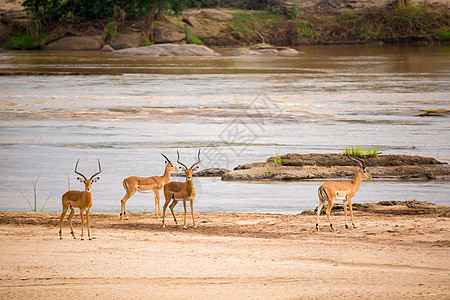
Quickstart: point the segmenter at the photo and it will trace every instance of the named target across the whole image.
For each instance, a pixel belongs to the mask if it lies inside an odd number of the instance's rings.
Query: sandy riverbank
[[[74,217],[77,240],[71,238],[66,219],[63,226],[64,240],[58,240],[58,213],[0,213],[0,279],[1,299],[46,298],[58,299],[80,297],[86,299],[140,299],[144,298],[189,299],[240,299],[357,298],[379,298],[400,299],[422,297],[441,299],[449,297],[450,253],[450,221],[448,207],[436,207],[432,209],[409,208],[405,206],[376,206],[371,209],[355,211],[357,229],[344,230],[342,211],[335,211],[332,215],[339,231],[333,232],[327,227],[325,216],[321,217],[322,232],[315,232],[315,217],[307,215],[234,214],[196,213],[198,229],[194,230],[188,218],[188,230],[176,229],[172,220],[168,220],[169,229],[161,229],[161,221],[149,213],[132,214],[129,221],[120,221],[116,214],[96,213],[92,215],[92,231],[94,239],[81,241],[79,215]]]

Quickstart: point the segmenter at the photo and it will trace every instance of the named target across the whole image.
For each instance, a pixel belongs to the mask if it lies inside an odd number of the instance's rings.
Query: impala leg
[[[128,191],[124,197],[122,198],[121,203],[121,208],[120,219],[122,219],[122,215],[126,221],[128,218],[126,214],[126,201],[137,192],[135,191]]]
[[[333,201],[329,200],[328,202],[328,206],[326,210],[326,212],[327,218],[330,224],[330,226],[332,230],[336,230],[333,226],[332,222],[331,221],[330,216],[331,210],[334,204],[334,199]]]
[[[90,212],[89,208],[86,212],[87,226],[88,235],[88,239],[91,240],[90,227]]]
[[[168,201],[166,200],[163,206],[163,213],[162,215],[163,219],[162,224],[163,222],[163,228],[165,228],[165,212],[168,205]]]
[[[182,228],[187,229],[186,223],[187,215],[186,200],[187,199],[183,199],[184,213],[184,227]]]
[[[347,219],[347,201],[345,200],[344,199],[343,204],[345,219],[345,228],[347,228],[348,230]]]
[[[63,206],[63,210],[60,217],[60,232],[59,230],[60,239],[62,239],[62,223],[65,216],[67,212],[68,208],[68,206],[64,207]]]
[[[81,240],[84,240],[84,218],[83,211],[80,207],[81,226]]]
[[[169,207],[171,211],[172,215],[177,226],[178,227],[179,225],[175,216],[174,211],[174,207],[177,205],[178,201],[174,199],[173,200],[173,201]]]
[[[352,221],[353,228],[356,228],[354,217],[353,213],[352,204],[352,199],[350,198],[348,198],[348,201],[350,212],[351,217]]]
[[[320,198],[319,202],[320,200],[319,206],[317,208],[317,215],[316,228],[319,232],[320,231],[319,226],[319,217],[321,212],[324,205],[324,200],[323,202]]]
[[[72,219],[74,215],[75,211],[75,210],[72,206],[71,210],[70,215],[69,213],[68,220],[69,226],[71,230],[71,233],[74,239],[76,239],[76,237],[75,237],[73,228],[72,223]]]
[[[195,223],[195,221],[193,209],[193,201],[195,200],[191,199],[190,201],[191,213],[193,222],[194,228],[198,228],[197,227]]]
[[[158,217],[161,215],[160,206],[160,191],[158,190],[154,190],[155,198],[155,216]]]
[[[170,202],[171,199],[170,196],[165,194],[165,202],[163,206],[163,228],[165,228],[165,212],[167,207]]]

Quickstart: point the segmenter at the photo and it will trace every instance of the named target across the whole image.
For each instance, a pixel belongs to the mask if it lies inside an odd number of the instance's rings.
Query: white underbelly
[[[336,194],[336,199],[339,200],[344,200],[345,202],[347,194],[345,191],[344,191],[337,191]]]

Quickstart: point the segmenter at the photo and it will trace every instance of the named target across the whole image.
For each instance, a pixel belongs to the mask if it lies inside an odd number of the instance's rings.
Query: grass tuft
[[[382,153],[376,148],[365,148],[355,147],[353,148],[346,148],[343,152],[343,153],[341,154],[346,155],[347,150],[350,155],[354,155],[361,158],[372,157],[374,157]]]
[[[194,33],[192,28],[190,27],[184,27],[184,31],[186,35],[186,40],[188,44],[203,45],[203,43],[201,39]]]

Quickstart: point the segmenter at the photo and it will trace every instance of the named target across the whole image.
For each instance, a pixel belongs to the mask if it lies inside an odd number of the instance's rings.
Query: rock
[[[201,18],[206,19],[217,21],[225,21],[233,19],[233,15],[232,15],[216,9],[203,9],[199,11],[199,13],[195,15],[197,18]]]
[[[237,49],[233,54],[234,55],[295,55],[301,53],[296,50],[291,48],[285,47],[275,47],[271,45],[267,44],[257,44],[250,47]]]
[[[117,33],[115,37],[112,37],[109,43],[110,46],[115,49],[122,49],[134,47],[138,47],[142,44],[141,33],[139,32],[132,32],[130,33]]]
[[[105,52],[112,52],[116,50],[114,49],[109,45],[104,45],[100,51]]]
[[[100,50],[103,46],[103,42],[100,36],[72,36],[68,37],[65,37],[55,41],[47,45],[44,49],[47,50],[66,50],[87,51]]]
[[[226,173],[230,172],[230,170],[222,168],[208,168],[195,173],[195,176],[198,177],[220,177],[224,175]]]
[[[234,17],[232,15],[215,9],[204,9],[202,10],[190,10],[183,13],[183,22],[193,27],[194,31],[193,31],[196,36],[203,41],[203,43],[208,45],[223,46],[238,45],[243,43],[239,42],[233,29],[224,21],[230,20]]]
[[[156,25],[153,32],[153,39],[156,44],[165,43],[178,43],[184,41],[186,37],[186,34],[182,31],[177,30],[166,27],[160,25]]]
[[[193,27],[194,28],[199,27],[202,25],[199,22],[194,16],[189,16],[189,15],[187,16],[183,16],[183,22],[184,22]]]
[[[220,54],[216,53],[211,49],[205,46],[201,45],[185,44],[181,45],[177,44],[156,44],[158,45],[144,46],[146,47],[131,48],[123,49],[112,52],[112,54],[131,55],[137,55],[160,56],[219,56]]]

